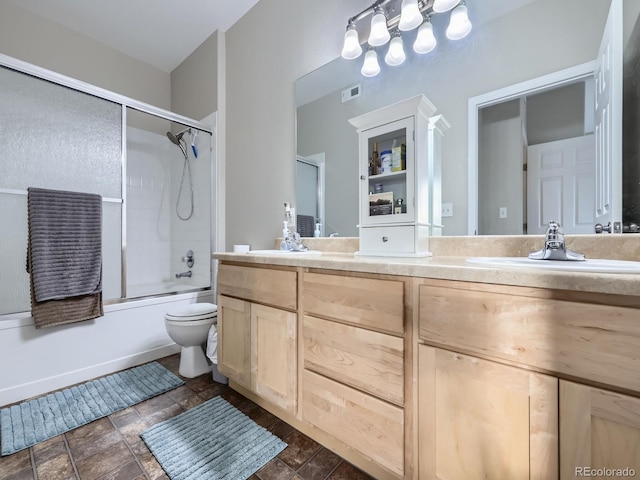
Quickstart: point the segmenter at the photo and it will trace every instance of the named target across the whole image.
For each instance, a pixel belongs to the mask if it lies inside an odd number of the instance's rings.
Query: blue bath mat
[[[0,410],[0,439],[2,456],[11,454],[58,435],[148,399],[184,384],[182,380],[156,362],[152,362],[147,364],[91,381],[10,407]]]
[[[286,443],[256,423],[219,396],[208,401],[171,419],[155,425],[142,433],[142,438],[171,480],[243,480],[249,477],[287,447]]]

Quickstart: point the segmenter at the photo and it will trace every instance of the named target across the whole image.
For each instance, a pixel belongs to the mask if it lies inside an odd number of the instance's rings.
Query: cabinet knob
[[[388,237],[387,236],[383,236],[382,239],[383,242],[387,242],[388,241]]]
[[[362,180],[366,180],[366,176],[364,175],[360,175],[360,179]]]

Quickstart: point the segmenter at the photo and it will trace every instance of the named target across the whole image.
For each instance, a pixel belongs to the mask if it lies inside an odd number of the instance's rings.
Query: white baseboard
[[[180,352],[180,347],[174,343],[95,365],[26,383],[0,390],[0,406],[7,405],[59,389],[132,367]]]

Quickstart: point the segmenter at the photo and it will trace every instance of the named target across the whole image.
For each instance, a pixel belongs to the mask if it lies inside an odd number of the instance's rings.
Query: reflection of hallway
[[[595,182],[593,174],[595,166],[589,159],[595,159],[595,148],[593,140],[594,122],[593,78],[587,77],[570,84],[523,96],[480,109],[478,136],[478,186],[479,190],[478,233],[516,235],[527,233],[544,233],[544,227],[551,220],[559,221],[567,233],[589,233],[593,230],[595,203],[592,193]],[[545,158],[543,165],[528,157],[531,151]],[[576,152],[574,142],[584,143]],[[586,187],[590,180],[591,192]],[[547,172],[543,174],[540,166]]]

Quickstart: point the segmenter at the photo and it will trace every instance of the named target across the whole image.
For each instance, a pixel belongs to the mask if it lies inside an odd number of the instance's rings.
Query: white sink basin
[[[602,259],[588,259],[584,261],[537,260],[526,257],[472,257],[465,260],[469,263],[486,266],[501,267],[524,267],[550,270],[574,272],[611,273],[640,273],[640,262]]]
[[[261,255],[283,255],[296,256],[317,255],[321,255],[321,251],[316,250],[300,251],[291,251],[271,249],[271,250],[267,249],[265,250],[252,250],[246,253],[248,254]]]

